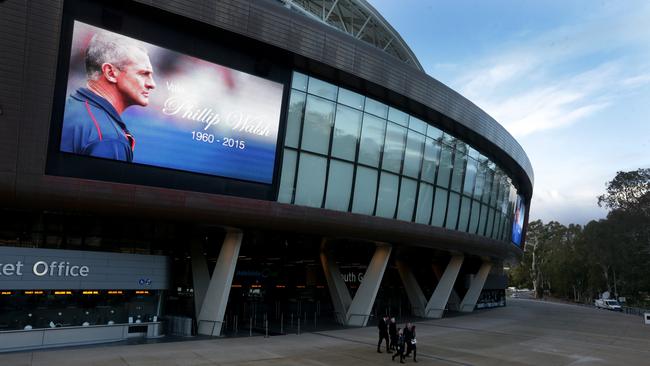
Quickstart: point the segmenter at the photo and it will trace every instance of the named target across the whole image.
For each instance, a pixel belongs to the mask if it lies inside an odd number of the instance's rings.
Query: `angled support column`
[[[386,268],[392,248],[389,244],[377,244],[377,247],[354,298],[352,299],[338,267],[331,252],[327,247],[325,239],[321,245],[321,252],[320,256],[331,297],[337,314],[337,318],[340,323],[345,325],[362,326],[366,325]]]
[[[458,311],[461,303],[461,299],[456,290],[452,288],[446,307],[450,310],[453,311]],[[444,271],[443,267],[436,264],[432,264],[433,271],[437,281],[439,282],[443,275]]]
[[[209,285],[210,279],[206,258],[204,254],[204,248],[200,240],[193,240],[190,246],[191,263],[193,284],[193,288],[195,311],[195,315],[198,320],[201,308]]]
[[[454,255],[451,259],[440,279],[432,295],[425,308],[425,317],[430,318],[440,318],[442,317],[457,277],[464,259],[463,255]]]
[[[462,301],[460,307],[460,312],[472,312],[474,309],[489,273],[492,266],[492,264],[490,261],[484,260],[479,270],[476,274],[471,281],[470,287],[467,292]]]
[[[336,314],[337,320],[340,324],[347,324],[346,314],[352,302],[351,296],[333,256],[330,249],[326,246],[326,239],[323,239],[321,243],[321,250],[320,257],[328,287]]]
[[[347,324],[355,326],[365,326],[368,320],[388,262],[392,248],[389,244],[377,244],[375,252],[365,273],[363,279],[347,312]]]
[[[198,329],[198,333],[204,335],[218,336],[221,332],[221,329],[230,291],[243,236],[242,231],[235,229],[228,229],[215,267],[197,317]]]
[[[406,292],[415,316],[422,317],[426,316],[424,312],[427,302],[426,298],[409,266],[403,260],[397,260],[396,263],[398,271]]]

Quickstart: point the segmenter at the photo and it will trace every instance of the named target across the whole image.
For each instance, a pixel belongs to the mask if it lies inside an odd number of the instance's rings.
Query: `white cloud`
[[[647,64],[640,66],[626,58],[613,59],[602,55],[608,53],[617,54],[616,50],[622,47],[647,49],[650,42],[650,29],[647,25],[647,20],[650,16],[650,5],[638,11],[624,16],[613,16],[590,20],[583,23],[558,28],[530,39],[521,39],[516,42],[510,41],[496,47],[493,53],[478,60],[455,79],[451,85],[490,114],[517,138],[540,131],[568,126],[581,121],[613,104],[625,93],[650,83],[650,71]]]

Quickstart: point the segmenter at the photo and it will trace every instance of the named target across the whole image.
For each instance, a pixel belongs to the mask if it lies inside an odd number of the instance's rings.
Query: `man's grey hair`
[[[89,80],[97,80],[102,74],[102,64],[109,63],[121,70],[131,62],[131,55],[134,49],[138,49],[147,54],[147,50],[141,44],[129,38],[108,32],[98,32],[92,38],[89,43],[85,56],[86,75]]]

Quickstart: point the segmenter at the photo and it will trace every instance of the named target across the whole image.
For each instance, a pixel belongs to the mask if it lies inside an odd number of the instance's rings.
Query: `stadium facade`
[[[403,39],[366,0],[180,0],[176,1],[8,0],[0,2],[0,203],[0,350],[14,350],[177,334],[226,335],[270,329],[277,333],[334,326],[365,326],[382,313],[404,318],[439,318],[449,311],[470,312],[477,308],[505,306],[504,261],[516,260],[522,253],[533,185],[533,169],[523,149],[501,125],[470,101],[428,75]],[[120,85],[144,56],[144,67],[134,79],[141,83],[137,95]],[[121,93],[118,101],[97,91],[101,81]]]

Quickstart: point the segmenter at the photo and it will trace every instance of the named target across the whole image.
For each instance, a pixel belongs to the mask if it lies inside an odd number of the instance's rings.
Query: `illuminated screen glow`
[[[517,199],[514,216],[512,232],[512,242],[518,246],[521,246],[521,243],[523,230],[525,214],[525,207],[524,200],[522,196],[517,196]]]
[[[61,151],[76,154],[270,184],[273,176],[283,91],[283,84],[268,80],[89,25],[75,20],[72,41],[66,99],[60,147]]]

